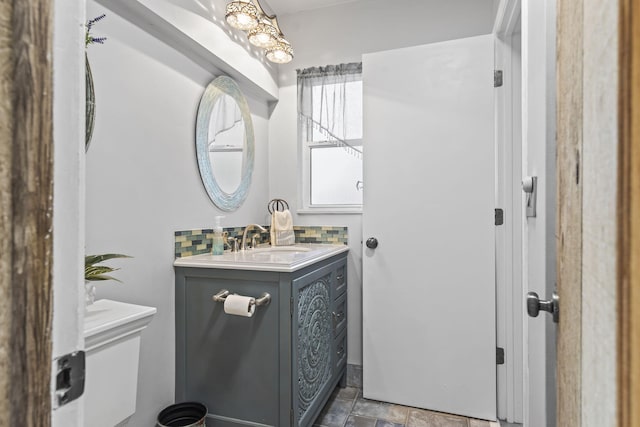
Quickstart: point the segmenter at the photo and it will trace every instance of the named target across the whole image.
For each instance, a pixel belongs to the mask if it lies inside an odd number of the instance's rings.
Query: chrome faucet
[[[237,238],[232,237],[228,237],[228,243],[231,252],[238,252],[239,248],[239,239]]]
[[[246,250],[248,249],[247,244],[247,234],[248,230],[252,228],[256,228],[260,230],[262,232],[266,232],[267,230],[263,227],[257,224],[250,224],[245,227],[243,234],[242,243],[242,250]]]

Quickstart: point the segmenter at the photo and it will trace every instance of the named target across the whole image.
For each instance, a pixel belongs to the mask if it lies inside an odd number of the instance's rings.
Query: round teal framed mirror
[[[217,207],[224,211],[235,211],[247,197],[250,186],[254,162],[254,131],[248,103],[234,80],[224,75],[213,80],[207,87],[199,103],[196,121],[196,150],[198,165],[203,184],[210,198]]]

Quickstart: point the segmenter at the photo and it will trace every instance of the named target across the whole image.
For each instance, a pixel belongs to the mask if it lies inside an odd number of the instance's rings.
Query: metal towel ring
[[[288,210],[289,206],[286,200],[282,199],[272,199],[268,204],[268,210],[269,214],[273,214],[274,211],[281,211]]]

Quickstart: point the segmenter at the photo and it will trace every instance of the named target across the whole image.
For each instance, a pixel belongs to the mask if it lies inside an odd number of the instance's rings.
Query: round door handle
[[[529,292],[527,295],[526,302],[528,315],[531,317],[537,317],[540,311],[546,311],[552,314],[554,323],[558,323],[559,317],[559,298],[557,293],[553,291],[552,300],[541,300],[536,292]]]
[[[378,244],[378,240],[376,238],[372,237],[366,240],[366,246],[371,249],[373,249],[377,248]]]

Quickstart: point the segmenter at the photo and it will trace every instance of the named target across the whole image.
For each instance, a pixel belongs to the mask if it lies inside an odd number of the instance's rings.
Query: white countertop
[[[174,266],[184,267],[212,268],[242,270],[273,271],[278,272],[292,272],[317,262],[349,250],[348,245],[338,244],[298,244],[291,246],[284,246],[259,248],[236,252],[225,251],[223,255],[204,254],[178,258],[174,261]]]
[[[156,308],[125,303],[103,299],[97,301],[86,308],[84,327],[84,331],[85,345],[87,350],[98,345],[104,344],[116,338],[140,331],[150,322],[153,315],[157,312]]]

